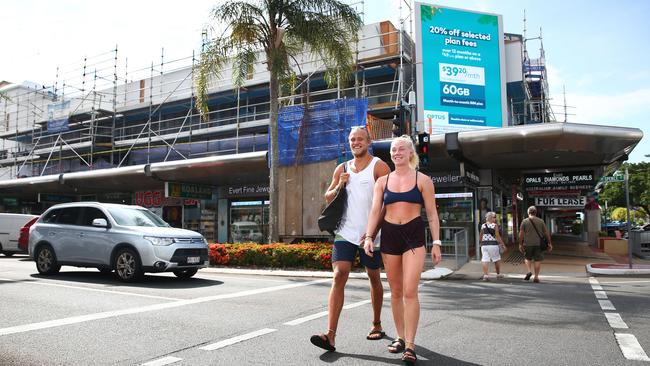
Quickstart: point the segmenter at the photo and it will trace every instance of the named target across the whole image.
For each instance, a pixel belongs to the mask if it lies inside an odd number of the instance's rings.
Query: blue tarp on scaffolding
[[[281,107],[279,111],[278,128],[279,165],[284,166],[299,164],[305,164],[337,159],[350,153],[347,139],[351,126],[365,126],[368,106],[368,101],[365,97],[361,99],[351,98],[331,101],[314,103],[310,105],[310,111],[305,118],[304,106],[291,106]]]

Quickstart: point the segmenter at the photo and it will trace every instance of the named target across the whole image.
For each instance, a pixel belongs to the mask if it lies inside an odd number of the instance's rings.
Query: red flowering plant
[[[267,244],[244,243],[240,244],[210,244],[210,263],[213,265],[220,265],[250,267],[289,268],[331,269],[331,261],[332,245],[328,243],[312,243],[290,244],[279,243]]]

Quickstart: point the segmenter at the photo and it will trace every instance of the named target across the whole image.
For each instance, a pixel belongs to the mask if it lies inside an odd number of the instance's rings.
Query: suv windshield
[[[126,207],[110,207],[108,210],[118,225],[127,226],[163,227],[169,227],[169,225],[155,214],[148,210]]]

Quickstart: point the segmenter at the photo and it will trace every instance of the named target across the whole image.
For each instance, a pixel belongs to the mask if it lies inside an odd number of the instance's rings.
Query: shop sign
[[[267,185],[259,184],[257,185],[231,186],[223,187],[222,189],[225,196],[229,198],[233,197],[252,196],[265,196],[269,195],[270,191],[270,187]]]
[[[16,198],[2,198],[2,204],[5,206],[19,206],[19,200]]]
[[[197,201],[193,199],[188,199],[182,200],[178,198],[172,197],[165,197],[163,191],[159,190],[155,191],[135,191],[135,205],[137,205],[148,208],[152,207],[173,206],[178,206],[182,204],[188,206],[193,206],[197,204]]]
[[[535,197],[535,205],[538,206],[569,207],[584,207],[586,203],[586,196],[581,196],[577,197]]]
[[[546,173],[526,174],[524,177],[524,187],[527,192],[537,194],[569,193],[572,192],[581,192],[593,189],[594,183],[595,185],[593,171],[579,171],[577,172],[564,172]]]
[[[464,167],[464,172],[465,180],[467,183],[471,183],[477,185],[481,184],[480,183],[480,178],[477,171],[473,169],[468,168],[467,164]]]
[[[459,171],[452,171],[450,172],[432,172],[430,176],[433,182],[435,187],[463,187],[463,180],[461,175]]]
[[[210,200],[212,199],[213,187],[204,185],[183,183],[169,182],[165,182],[165,197],[185,198],[189,198]]]
[[[50,194],[40,194],[39,192],[38,197],[38,202],[42,202],[61,203],[76,202],[78,197],[70,195]]]

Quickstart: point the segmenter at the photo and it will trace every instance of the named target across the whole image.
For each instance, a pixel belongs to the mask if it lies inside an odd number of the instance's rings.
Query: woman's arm
[[[495,227],[495,232],[497,241],[500,245],[505,246],[505,245],[501,237],[500,232],[500,228],[498,224],[496,224]]]
[[[373,235],[378,231],[378,227],[382,219],[383,207],[383,193],[386,176],[382,176],[377,180],[374,187],[372,205],[368,219],[368,223],[365,232],[363,241],[364,249],[367,255],[373,256],[374,244],[374,239]]]
[[[440,225],[436,206],[435,195],[435,189],[432,181],[428,176],[418,172],[421,176],[418,185],[421,185],[421,190],[424,200],[424,204],[430,231],[433,242],[431,253],[432,253],[432,260],[435,265],[439,263],[441,259]]]

